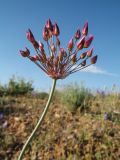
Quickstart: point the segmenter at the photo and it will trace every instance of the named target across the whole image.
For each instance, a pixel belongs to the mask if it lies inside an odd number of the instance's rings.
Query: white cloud
[[[109,72],[94,65],[90,65],[92,66],[88,66],[88,67],[83,69],[83,70],[80,71],[83,72],[87,72],[96,74],[100,74],[112,76],[119,77],[119,75],[112,73]]]

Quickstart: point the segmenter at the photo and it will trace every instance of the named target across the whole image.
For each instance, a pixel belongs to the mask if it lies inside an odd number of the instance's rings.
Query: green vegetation
[[[12,95],[10,96],[17,95],[15,96],[20,95],[24,95],[29,93],[33,91],[32,82],[27,82],[23,79],[18,79],[18,80],[14,77],[13,77],[9,80],[8,84],[3,86],[4,85],[0,85],[0,96],[5,96]]]
[[[73,85],[69,85],[64,88],[61,95],[61,99],[62,101],[70,111],[75,112],[78,108],[82,113],[82,111],[86,111],[88,110],[90,106],[89,105],[89,101],[92,100],[93,96],[89,89],[85,88],[83,85],[78,86],[80,85],[75,84]]]

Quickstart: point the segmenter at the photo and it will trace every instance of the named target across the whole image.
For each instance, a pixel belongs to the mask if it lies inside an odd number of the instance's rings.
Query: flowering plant
[[[20,52],[23,57],[27,57],[29,59],[34,63],[41,69],[49,76],[53,79],[53,83],[49,96],[48,101],[41,116],[40,117],[33,131],[23,147],[23,148],[18,159],[19,160],[21,160],[27,147],[31,141],[42,122],[48,110],[54,91],[57,79],[63,79],[70,75],[71,74],[87,67],[91,65],[96,63],[97,59],[97,54],[96,56],[92,56],[93,52],[93,48],[90,49],[79,54],[81,50],[89,47],[93,39],[93,35],[89,35],[89,37],[87,37],[88,33],[88,22],[86,22],[81,32],[78,28],[74,36],[69,41],[67,46],[67,50],[61,47],[61,43],[59,39],[60,30],[56,22],[53,25],[50,19],[48,19],[43,29],[42,35],[45,42],[46,42],[48,49],[48,54],[46,53],[45,48],[43,43],[41,42],[36,41],[36,40],[31,30],[29,29],[26,34],[27,38],[32,44],[36,52],[36,54],[35,55],[31,55],[29,49],[27,48],[23,51],[24,50],[20,50]],[[89,63],[88,59],[89,60],[91,61]]]

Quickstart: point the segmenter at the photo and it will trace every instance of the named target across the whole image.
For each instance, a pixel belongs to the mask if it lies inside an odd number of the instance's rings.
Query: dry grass
[[[113,95],[104,97],[97,96],[89,102],[90,110],[80,113],[79,109],[74,113],[69,112],[65,106],[60,102],[59,97],[55,98],[54,99],[51,105],[48,113],[41,127],[38,131],[35,138],[29,148],[26,152],[24,160],[120,160],[120,98],[116,95]],[[46,100],[44,99],[25,97],[5,97],[1,102],[0,107],[0,111],[3,115],[0,120],[0,160],[16,160],[24,143],[26,139],[30,134],[34,127],[40,114],[45,106]],[[111,114],[106,118],[104,113]]]

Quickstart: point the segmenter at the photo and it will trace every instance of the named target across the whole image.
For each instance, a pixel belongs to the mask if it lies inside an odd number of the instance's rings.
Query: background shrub
[[[0,96],[10,95],[14,96],[12,95],[17,95],[15,96],[20,95],[24,95],[32,92],[33,91],[32,82],[27,82],[23,79],[17,79],[14,77],[12,77],[9,81],[7,85],[2,85],[4,86],[0,85]]]
[[[76,111],[79,107],[80,111],[84,111],[89,109],[89,101],[93,96],[89,89],[85,88],[85,86],[76,84],[72,84],[74,85],[69,85],[65,87],[64,88],[62,91],[62,95],[61,93],[62,98],[61,99],[62,101],[70,111]]]

